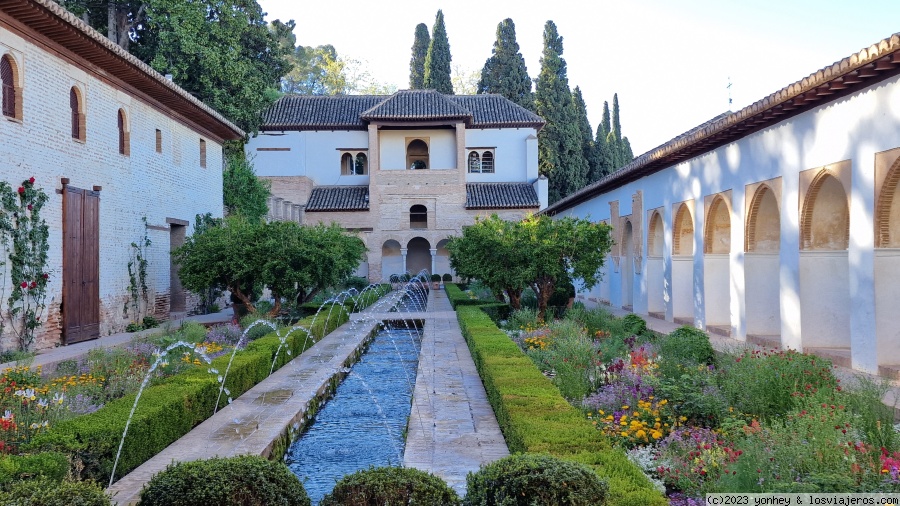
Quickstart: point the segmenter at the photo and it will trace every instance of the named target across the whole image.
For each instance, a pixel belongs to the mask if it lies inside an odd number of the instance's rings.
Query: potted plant
[[[433,289],[439,289],[439,287],[441,279],[441,275],[437,274],[432,274],[431,276],[432,286],[433,284]]]
[[[442,280],[444,284],[451,282],[452,282],[452,275],[448,273],[444,273],[442,277]]]

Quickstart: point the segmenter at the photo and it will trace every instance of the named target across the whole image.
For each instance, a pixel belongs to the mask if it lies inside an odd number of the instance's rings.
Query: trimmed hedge
[[[117,480],[154,456],[212,415],[219,392],[219,385],[215,375],[208,373],[207,368],[214,368],[224,373],[231,356],[227,354],[213,360],[211,365],[191,369],[163,380],[145,389],[132,419],[116,471]],[[108,482],[122,434],[136,395],[132,394],[111,402],[95,412],[58,423],[47,431],[34,437],[28,448],[32,451],[56,451],[73,457],[72,471],[76,472],[79,465],[84,466],[79,477]],[[226,385],[235,399],[267,377],[280,344],[279,339],[273,332],[266,336],[249,343],[245,349],[235,355],[226,380]],[[276,370],[303,352],[321,338],[348,320],[349,316],[346,310],[332,312],[326,323],[326,316],[319,317],[310,330],[314,338],[308,339],[305,331],[296,331],[287,338],[286,347],[292,352],[289,356],[282,348],[275,365]],[[299,321],[298,325],[308,326],[312,324],[313,316]],[[219,408],[227,406],[227,396],[222,395]],[[374,295],[368,303],[378,299]]]
[[[255,456],[245,455],[229,458],[219,458],[171,464],[163,471],[153,476],[141,491],[139,506],[197,506],[220,505],[263,506],[310,506],[311,502],[302,483],[284,463]]]
[[[411,505],[430,505],[455,506],[461,504],[457,493],[438,476],[413,468],[385,467],[375,467],[349,474],[338,481],[333,490],[322,499],[318,506],[390,505],[394,506]]]
[[[545,453],[562,459],[589,465],[609,484],[608,504],[616,506],[665,505],[666,501],[642,472],[619,449],[613,448],[608,440],[575,408],[562,397],[559,391],[521,351],[515,343],[495,325],[487,315],[475,307],[460,307],[457,311],[459,322],[511,453]]]
[[[103,489],[98,483],[87,481],[65,481],[59,482],[48,479],[40,479],[38,480],[28,480],[14,484],[7,493],[0,492],[0,502],[5,505],[24,506],[112,506],[110,499],[105,493]]]
[[[451,283],[445,283],[444,287],[451,304],[455,309],[459,306],[482,306],[486,305],[495,306],[508,306],[508,304],[492,299],[471,299],[457,284]]]
[[[61,453],[51,452],[44,452],[31,455],[0,455],[0,489],[7,489],[9,485],[26,480],[44,478],[54,482],[61,482],[66,476],[69,470],[69,463],[67,457]]]

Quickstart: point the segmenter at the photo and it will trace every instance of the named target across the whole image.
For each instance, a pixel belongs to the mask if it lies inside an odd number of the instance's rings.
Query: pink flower
[[[20,285],[21,288],[25,289],[29,286],[28,285],[27,281],[22,281]]]
[[[31,185],[32,184],[35,182],[35,178],[34,177],[30,177],[28,181]]]

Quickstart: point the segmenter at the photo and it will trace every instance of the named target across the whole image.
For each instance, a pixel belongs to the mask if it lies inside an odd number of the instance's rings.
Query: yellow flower
[[[637,432],[636,430],[635,436],[639,438],[645,438],[646,436],[646,432],[643,430],[638,430]]]
[[[657,430],[658,431],[653,431],[651,434],[652,438],[656,439],[660,439],[662,437],[662,433],[661,432]]]

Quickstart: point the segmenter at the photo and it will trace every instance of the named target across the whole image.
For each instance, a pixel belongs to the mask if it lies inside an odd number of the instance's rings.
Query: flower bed
[[[637,467],[629,461],[621,449],[613,448],[609,440],[595,429],[591,422],[560,395],[559,391],[485,313],[474,307],[460,307],[457,311],[459,322],[510,450],[514,452],[545,453],[564,459],[590,465],[609,485],[608,504],[618,506],[665,504],[663,497]]]
[[[894,409],[880,402],[888,386],[861,378],[850,388],[843,388],[827,360],[793,351],[749,349],[737,354],[715,355],[705,333],[686,326],[662,338],[645,331],[633,314],[625,321],[578,308],[563,320],[547,324],[531,320],[531,313],[513,313],[507,333],[592,425],[631,456],[655,483],[669,490],[672,504],[687,504],[713,492],[900,492],[900,426],[894,425]]]
[[[204,334],[204,340],[185,355],[177,356],[161,369],[166,374],[156,377],[144,391],[133,417],[116,471],[118,478],[140,465],[214,413],[220,387],[218,377],[209,371],[225,371],[229,358],[228,347],[236,344],[234,329],[218,328]],[[105,404],[98,409],[83,393],[80,400],[72,389],[63,391],[64,401],[54,408],[50,402],[46,409],[57,409],[68,416],[43,420],[38,427],[16,443],[14,451],[22,453],[54,451],[71,457],[71,470],[75,476],[105,481],[109,479],[119,442],[135,398],[136,390],[147,370],[138,352],[115,378],[123,392],[118,398],[104,399]],[[302,320],[299,325],[310,327],[312,339],[303,331],[293,332],[284,343],[274,334],[254,340],[236,354],[224,384],[231,396],[236,397],[267,377],[274,362],[276,370],[348,319],[347,310],[334,310],[328,318],[321,316],[313,325],[313,317]],[[31,386],[24,388],[19,400],[29,409],[41,408],[60,380],[40,382],[40,377],[29,371]],[[69,388],[91,388],[98,378],[97,373],[83,377],[70,377],[62,384]],[[382,286],[377,293],[366,296],[365,305],[370,304],[387,291]],[[213,362],[208,366],[198,359],[197,352],[208,352]],[[15,421],[18,431],[21,415],[13,415],[10,409],[4,418]],[[110,377],[99,376],[103,391],[110,389]],[[162,336],[157,344],[178,340],[175,336]],[[220,401],[219,408],[227,404],[229,395],[225,394]],[[153,349],[151,343],[142,343],[139,348]],[[80,413],[75,405],[89,405]]]

